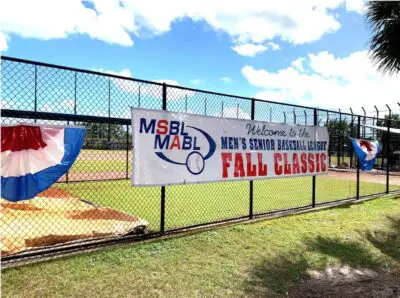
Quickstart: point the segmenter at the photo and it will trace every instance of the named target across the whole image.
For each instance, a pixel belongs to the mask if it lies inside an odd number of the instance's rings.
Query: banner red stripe
[[[36,126],[22,125],[13,126],[1,127],[1,152],[8,151],[18,151],[30,149],[36,150],[46,147],[47,145],[43,140],[41,132],[40,127]]]

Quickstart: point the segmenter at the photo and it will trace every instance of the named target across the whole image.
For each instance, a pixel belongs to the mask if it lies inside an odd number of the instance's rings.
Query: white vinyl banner
[[[327,128],[323,127],[290,125],[249,120],[233,119],[162,111],[158,110],[132,109],[132,119],[134,152],[132,185],[163,185],[235,180],[249,180],[326,174],[328,170],[328,155],[329,137]]]

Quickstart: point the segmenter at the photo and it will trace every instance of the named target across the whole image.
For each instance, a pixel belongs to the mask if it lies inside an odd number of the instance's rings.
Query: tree
[[[86,130],[85,147],[89,149],[112,149],[112,147],[117,148],[126,148],[126,131],[125,126],[117,124],[96,123],[84,122],[81,123],[77,123],[77,125],[84,126]]]
[[[369,42],[370,43],[369,47],[372,59],[378,66],[378,69],[384,73],[393,74],[400,71],[400,2],[394,1],[371,1],[367,3],[367,8],[366,13],[367,21],[372,31],[372,36]]]
[[[400,128],[400,115],[398,114],[392,114],[390,120],[390,127],[393,128]],[[377,122],[377,126],[382,126],[387,127],[388,125],[388,123],[389,115],[385,115],[384,118],[385,119],[378,119]]]
[[[351,128],[349,124],[346,120],[332,119],[333,120],[328,120],[326,124],[325,125],[328,129],[329,134],[336,135],[340,135],[345,137],[350,136],[351,132]]]

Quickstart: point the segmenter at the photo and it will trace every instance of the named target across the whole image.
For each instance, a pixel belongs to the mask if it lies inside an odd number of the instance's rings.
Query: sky
[[[34,0],[0,0],[0,49],[2,55],[118,74],[125,76],[226,93],[258,98],[265,100],[348,111],[351,106],[355,112],[360,112],[363,105],[369,113],[375,104],[383,111],[386,102],[396,108],[400,83],[399,76],[387,76],[378,72],[368,56],[368,41],[370,33],[364,14],[364,2],[359,0],[345,1],[341,0],[265,1],[254,0],[240,1],[201,1],[197,2],[176,0],[163,1],[143,0]]]

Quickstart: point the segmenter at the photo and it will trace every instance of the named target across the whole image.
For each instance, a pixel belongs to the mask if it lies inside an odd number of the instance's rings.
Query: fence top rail
[[[97,71],[78,68],[60,65],[41,62],[30,60],[18,58],[7,56],[1,55],[0,59],[3,60],[22,63],[35,65],[40,66],[53,68],[65,70],[70,71],[90,74],[102,76],[106,77],[110,77],[120,79],[138,82],[161,86],[163,85],[163,83],[133,78],[124,76],[107,73]]]
[[[107,77],[150,84],[160,86],[166,85],[167,87],[196,92],[199,92],[207,94],[227,97],[265,103],[269,104],[278,105],[302,109],[316,110],[321,112],[339,114],[347,116],[351,116],[355,117],[360,116],[364,119],[382,119],[376,117],[357,114],[320,108],[318,107],[305,106],[287,103],[276,102],[272,101],[254,98],[231,94],[212,91],[192,88],[188,87],[172,85],[164,83],[157,82],[112,74],[96,71],[72,67],[30,60],[7,56],[1,55],[0,60],[16,62],[40,66],[53,68],[76,72],[97,75]]]

